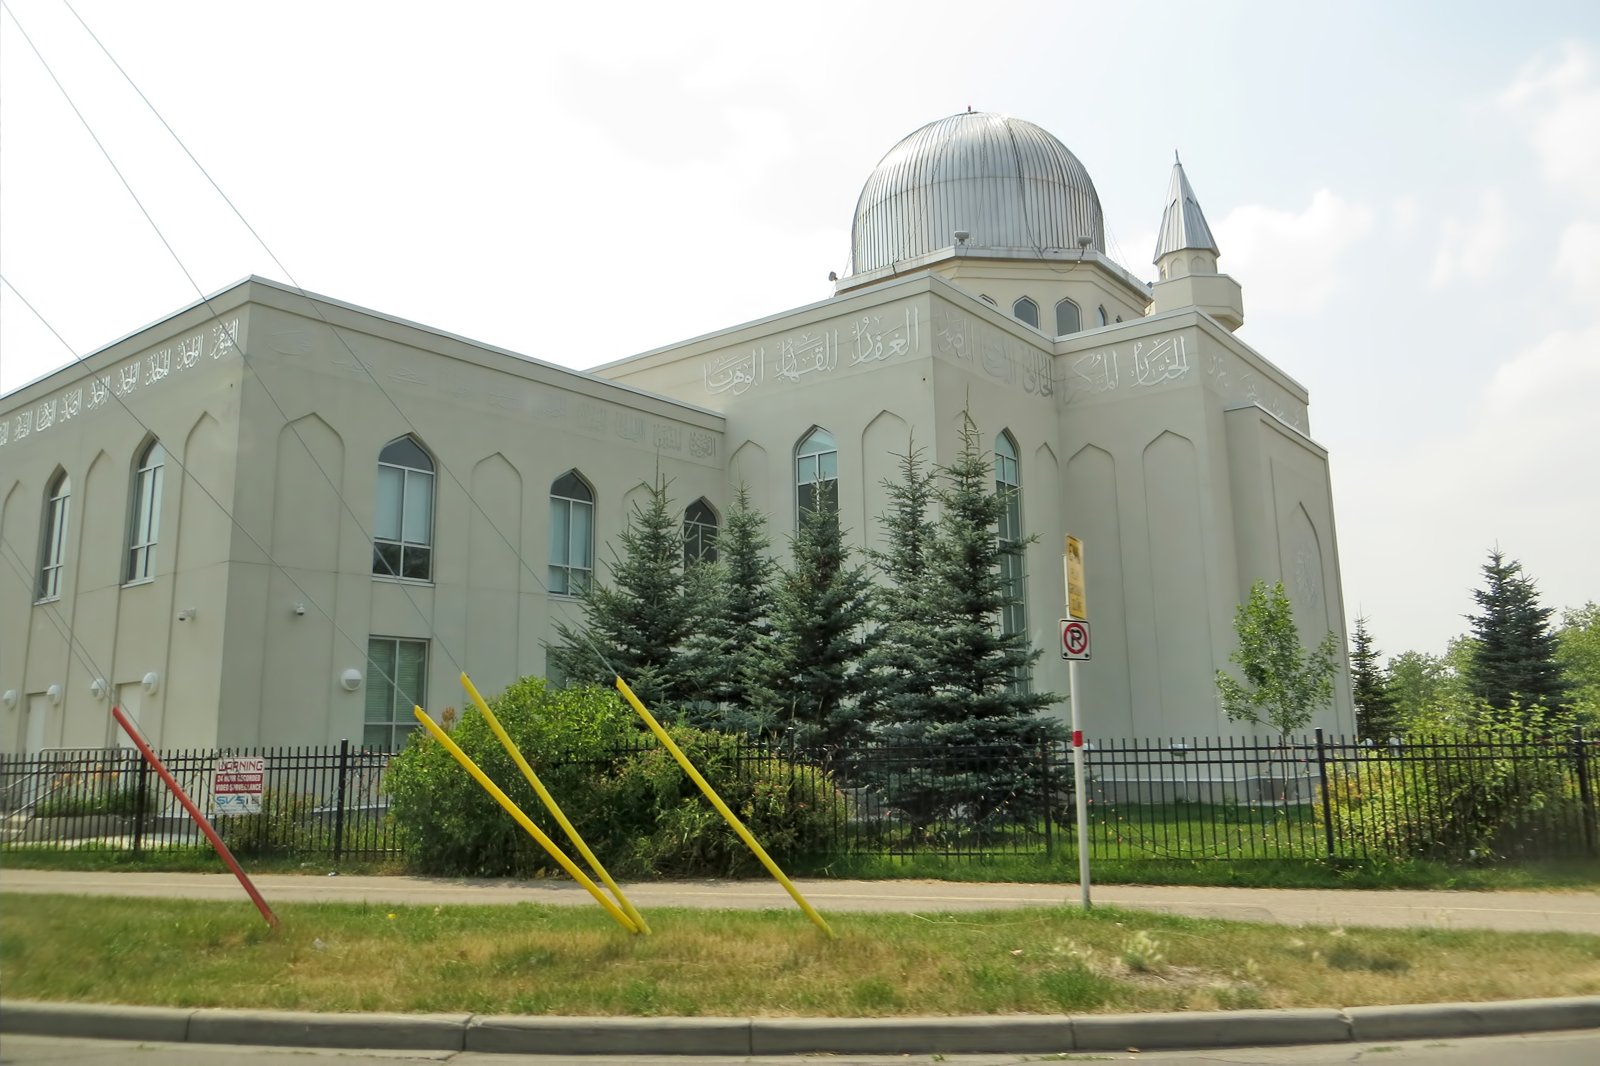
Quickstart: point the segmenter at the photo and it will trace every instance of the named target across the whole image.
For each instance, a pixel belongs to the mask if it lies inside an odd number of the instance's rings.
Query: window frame
[[[1039,307],[1037,302],[1027,295],[1018,298],[1013,304],[1012,313],[1014,318],[1037,329],[1039,325]],[[1022,313],[1025,304],[1031,315],[1031,319]]]
[[[1020,451],[1013,436],[1004,429],[995,439],[995,492],[1006,504],[996,529],[997,540],[1002,544],[1023,549],[1025,539],[1022,512],[1022,487],[1020,473]],[[1001,608],[1000,631],[1005,636],[1028,633],[1025,550],[1004,554],[1000,557],[1000,580],[1006,599],[1015,601]],[[1025,692],[1030,682],[1025,667],[1015,682]]]
[[[404,747],[404,738],[419,726],[412,712],[412,706],[425,706],[427,691],[430,651],[430,641],[425,639],[379,635],[369,635],[363,714],[362,746],[364,750],[394,752]],[[419,677],[416,681],[417,692],[411,693],[402,691],[400,657],[402,644],[421,649]],[[373,717],[373,696],[379,690],[387,693],[387,716],[382,718]],[[374,651],[380,646],[386,646],[392,651],[385,671]],[[386,745],[375,745],[370,741],[375,730],[387,736]],[[407,697],[403,707],[399,706],[402,694]]]
[[[437,511],[437,481],[433,456],[413,434],[405,434],[388,442],[380,449],[374,504],[372,575],[376,578],[424,584],[433,584],[434,531]],[[395,536],[380,536],[380,524],[386,520],[385,470],[398,472],[400,480],[399,496],[394,509],[398,522]],[[425,485],[427,494],[424,540],[409,538],[409,512],[414,492],[422,492]],[[425,468],[384,456],[398,446],[409,443],[429,465]],[[411,560],[423,559],[422,573],[407,573]],[[392,564],[385,555],[384,548],[393,548],[397,559]]]
[[[574,467],[556,478],[551,484],[549,496],[551,520],[547,590],[553,595],[572,597],[581,596],[591,587],[594,575],[595,503],[593,485]],[[582,507],[587,515],[587,528],[583,537],[575,539],[573,517]],[[570,477],[586,494],[586,498],[565,494],[557,491]],[[557,514],[564,514],[564,534],[560,542],[566,546],[560,559],[557,555],[558,540],[555,535]],[[579,540],[583,541],[584,555],[582,562],[576,561],[572,550]]]
[[[71,482],[66,470],[58,467],[47,484],[44,510],[42,515],[39,560],[34,603],[59,601],[64,578],[64,568],[70,519]]]
[[[165,459],[168,453],[158,438],[151,437],[139,454],[132,479],[128,533],[125,547],[123,585],[150,581],[154,575],[154,550],[159,540],[160,512],[163,491]]]
[[[684,545],[683,560],[685,568],[706,563],[714,563],[718,560],[717,542],[719,530],[719,521],[715,510],[705,498],[701,497],[685,508],[683,522],[683,535]],[[697,508],[701,514],[695,514]]]
[[[796,525],[798,529],[802,514],[814,507],[820,495],[825,506],[836,512],[839,505],[838,447],[836,437],[824,427],[813,425],[796,445],[794,456]],[[807,488],[811,488],[809,504],[807,498]]]
[[[1056,303],[1055,308],[1057,336],[1065,336],[1082,330],[1082,313],[1080,305],[1070,298],[1063,298]],[[1072,312],[1072,317],[1075,324],[1074,328],[1067,330],[1062,330],[1062,312],[1063,306],[1070,307]]]

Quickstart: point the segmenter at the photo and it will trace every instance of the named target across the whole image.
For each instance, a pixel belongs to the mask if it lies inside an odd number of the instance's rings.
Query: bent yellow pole
[[[420,707],[414,706],[414,716],[450,753],[458,762],[561,866],[565,871],[582,885],[618,923],[630,932],[637,933],[638,929],[629,917],[588,878],[547,835],[542,832],[527,816],[427,714]]]
[[[591,851],[510,737],[468,676],[464,671],[459,677],[464,689],[499,741],[545,806],[594,872],[609,889],[641,933],[648,935],[651,931],[645,921],[611,877],[600,861]]]
[[[622,678],[618,676],[615,681],[616,687],[711,803],[768,871],[784,888],[806,915],[831,939],[835,936],[829,925],[803,896],[792,882],[769,856],[749,831],[687,758]]]

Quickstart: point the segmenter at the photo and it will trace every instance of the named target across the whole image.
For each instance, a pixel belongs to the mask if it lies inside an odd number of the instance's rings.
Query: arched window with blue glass
[[[1001,632],[1007,635],[1025,633],[1027,629],[1025,592],[1024,541],[1020,469],[1016,442],[1009,432],[1003,431],[995,440],[995,492],[1003,505],[996,535],[1003,552],[1000,563],[1002,590],[1006,600],[1001,612]]]
[[[578,472],[574,470],[561,475],[552,485],[550,495],[551,534],[549,572],[549,592],[560,595],[580,595],[587,591],[592,580],[594,552],[594,491]]]
[[[432,538],[434,511],[434,462],[414,437],[407,435],[389,442],[382,450],[379,457],[373,539],[374,545],[372,573],[379,576],[424,581],[432,581]]]

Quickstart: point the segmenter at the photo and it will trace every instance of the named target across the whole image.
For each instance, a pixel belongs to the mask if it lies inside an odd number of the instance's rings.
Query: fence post
[[[134,858],[138,859],[141,855],[144,826],[147,813],[148,779],[148,765],[142,758],[139,763],[139,768],[132,848]]]
[[[1572,752],[1575,759],[1583,820],[1586,851],[1592,858],[1600,853],[1600,844],[1597,840],[1597,815],[1595,797],[1589,772],[1587,744],[1582,726],[1575,726],[1572,741]]]
[[[1327,854],[1330,859],[1335,857],[1335,840],[1328,785],[1327,762],[1323,728],[1317,727],[1315,731],[1315,737],[1322,810],[1324,823]]]
[[[1052,745],[1047,739],[1040,739],[1038,747],[1041,764],[1041,776],[1043,792],[1043,825],[1045,844],[1046,858],[1053,856],[1053,837],[1052,814],[1053,792],[1051,775]]]
[[[337,782],[337,800],[336,804],[333,849],[333,857],[336,864],[342,859],[345,808],[346,808],[349,743],[348,738],[342,738],[340,742]]]

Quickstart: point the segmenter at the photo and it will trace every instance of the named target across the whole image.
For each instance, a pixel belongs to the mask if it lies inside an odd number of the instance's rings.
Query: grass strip
[[[1236,887],[1452,890],[1525,890],[1600,891],[1600,860],[1550,860],[1461,867],[1427,860],[1229,859],[1142,858],[1094,861],[1091,878],[1099,884],[1192,885]],[[1053,856],[1023,854],[982,858],[945,856],[851,856],[794,864],[793,876],[879,880],[922,879],[977,883],[1018,882],[1076,884],[1076,856],[1064,851]],[[14,846],[0,850],[5,865],[15,868],[157,872],[216,872],[222,867],[209,848],[150,849],[136,859],[127,850],[87,846],[70,849]],[[294,873],[397,874],[416,873],[401,859],[345,859],[335,864],[329,857],[240,856],[250,873]]]
[[[279,907],[284,929],[272,934],[246,904],[9,894],[0,917],[0,962],[9,998],[170,1006],[362,1011],[615,1015],[883,1017],[928,1014],[1095,1012],[1355,1005],[1595,994],[1600,991],[1600,937],[1579,934],[1292,928],[1102,910],[1041,909],[949,915],[837,915],[831,942],[794,912],[652,910],[653,937],[627,937],[598,912],[528,904],[502,907],[303,904]]]

